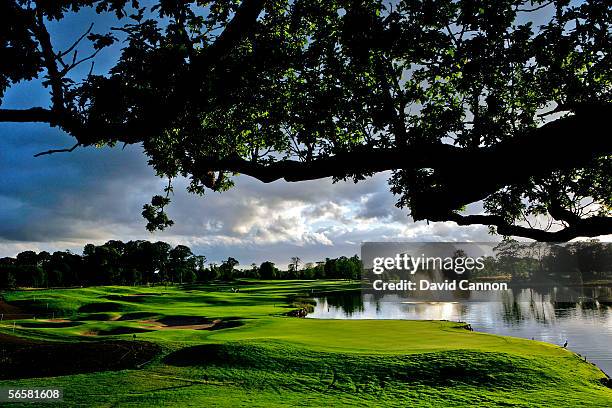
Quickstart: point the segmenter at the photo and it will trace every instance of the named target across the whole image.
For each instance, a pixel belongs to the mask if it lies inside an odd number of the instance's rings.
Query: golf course
[[[1,304],[4,312],[0,330],[0,385],[19,388],[58,387],[64,391],[62,406],[476,406],[606,407],[612,405],[612,391],[604,373],[569,350],[547,343],[469,331],[462,323],[443,321],[359,320],[322,320],[291,317],[298,310],[308,308],[309,294],[357,289],[357,284],[344,281],[242,281],[232,283],[182,286],[104,287],[7,291]]]

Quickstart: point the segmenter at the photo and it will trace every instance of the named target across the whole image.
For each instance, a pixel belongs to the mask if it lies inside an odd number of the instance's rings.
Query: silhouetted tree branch
[[[118,19],[116,30],[126,37],[114,67],[104,75],[89,74],[78,82],[69,77],[74,66],[93,59],[104,48],[117,41],[113,34],[92,34],[93,24],[63,51],[55,52],[46,23],[81,7],[69,2],[24,4],[14,1],[0,6],[13,25],[0,41],[13,54],[0,72],[0,95],[9,84],[45,75],[43,84],[50,89],[51,106],[26,109],[0,109],[0,122],[45,122],[60,128],[77,139],[74,147],[43,152],[71,151],[78,146],[142,143],[156,173],[172,178],[180,175],[190,177],[190,192],[222,191],[232,186],[231,174],[245,174],[266,183],[282,179],[291,182],[324,178],[361,180],[377,172],[392,171],[391,190],[399,197],[398,206],[409,208],[413,219],[491,225],[499,234],[558,240],[612,233],[609,220],[612,210],[612,143],[602,124],[612,114],[609,48],[612,5],[601,2],[568,3],[563,1],[502,0],[479,5],[461,1],[413,1],[387,7],[377,1],[331,2],[244,0],[240,2],[213,1],[205,11],[187,2],[153,2],[152,6],[123,0],[93,3],[98,13],[114,12]],[[562,231],[550,231],[519,225],[522,218],[546,215],[566,226]],[[163,211],[164,205],[151,204],[147,214],[156,214],[161,222],[148,225],[152,230],[172,224]],[[556,12],[539,27],[523,21],[533,11],[544,13],[548,6]],[[467,204],[483,201],[487,215],[459,215]],[[578,210],[585,199],[591,202],[588,211]],[[94,49],[82,52],[85,37]]]

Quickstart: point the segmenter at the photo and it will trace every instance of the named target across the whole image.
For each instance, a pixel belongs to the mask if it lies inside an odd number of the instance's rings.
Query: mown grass
[[[24,321],[16,321],[15,334],[29,338],[64,341],[131,338],[136,330],[151,330],[137,333],[137,338],[162,345],[163,353],[141,369],[77,374],[58,377],[0,381],[0,386],[59,386],[65,390],[63,406],[437,406],[476,406],[607,407],[612,405],[612,390],[602,385],[603,372],[567,350],[542,342],[471,332],[452,322],[428,321],[319,320],[284,317],[296,295],[356,287],[343,282],[245,282],[241,284],[141,288],[112,287],[16,292],[7,296],[7,300],[25,306],[36,296],[36,304],[48,302],[53,311],[81,324],[57,326],[45,321],[23,328]],[[215,330],[155,329],[150,322],[174,316],[195,316],[241,323],[238,327]],[[11,335],[12,323],[5,322],[0,331]],[[136,301],[133,295],[143,295]],[[239,292],[230,291],[238,286]]]

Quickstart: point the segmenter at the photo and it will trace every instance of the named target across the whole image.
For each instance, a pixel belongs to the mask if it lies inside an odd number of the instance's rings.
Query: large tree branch
[[[190,63],[186,66],[186,71],[178,80],[175,90],[168,94],[164,106],[159,106],[157,111],[150,112],[146,120],[128,127],[131,132],[136,131],[138,136],[132,135],[125,140],[118,139],[123,142],[130,143],[144,140],[152,135],[148,129],[154,121],[157,128],[167,128],[179,116],[183,114],[183,109],[201,109],[208,89],[202,89],[202,85],[207,83],[206,77],[217,68],[221,67],[225,56],[229,54],[242,40],[250,35],[255,27],[258,17],[264,9],[267,0],[243,0],[230,20],[214,42],[207,47],[203,48],[202,52],[195,53],[190,49],[194,44],[189,44],[187,51]],[[217,83],[224,88],[228,85],[223,79]],[[119,129],[119,134],[124,134],[124,129]],[[156,129],[151,129],[154,133]]]
[[[227,171],[244,174],[255,178],[265,183],[269,183],[282,179],[289,182],[295,182],[332,177],[343,178],[354,174],[373,173],[402,168],[409,166],[415,168],[427,167],[441,159],[464,154],[462,150],[453,146],[441,144],[399,149],[378,149],[356,150],[349,152],[339,153],[329,157],[320,158],[309,161],[286,160],[265,164],[247,160],[235,155],[219,159],[211,158],[202,159],[194,165],[203,170],[202,174],[212,171]]]
[[[495,215],[471,215],[463,216],[459,214],[453,213],[445,216],[432,218],[432,221],[453,221],[460,225],[472,225],[476,224],[487,225],[496,227],[498,234],[506,236],[519,236],[532,239],[539,241],[556,242],[565,242],[577,237],[594,237],[609,234],[612,230],[612,217],[608,217],[596,216],[583,219],[575,220],[574,223],[558,231],[548,231],[515,225],[508,224],[502,217]]]
[[[523,135],[498,144],[490,148],[475,150],[471,157],[462,157],[458,155],[440,166],[431,166],[438,171],[440,187],[419,194],[418,201],[412,203],[412,214],[415,219],[426,219],[438,214],[446,214],[450,210],[455,210],[466,204],[481,200],[505,186],[525,183],[531,178],[545,177],[553,171],[579,168],[589,164],[594,158],[612,154],[612,138],[602,134],[601,121],[612,114],[612,105],[599,106],[577,109],[574,115],[556,120]]]
[[[0,109],[0,122],[18,122],[22,123],[35,122],[41,122],[48,123],[52,126],[58,126],[77,139],[80,145],[87,146],[98,140],[103,140],[111,138],[127,144],[130,144],[142,142],[147,137],[161,130],[153,124],[113,124],[97,122],[84,123],[82,119],[75,115],[65,110],[59,112],[53,109],[48,109],[40,107],[35,107],[26,109]]]
[[[74,151],[76,148],[80,146],[80,145],[81,144],[77,143],[72,146],[73,147],[68,148],[56,149],[52,149],[35,154],[34,157],[38,157],[46,155],[49,155],[57,153],[70,152]]]
[[[579,215],[563,207],[558,199],[554,199],[547,207],[547,211],[553,218],[557,220],[567,222],[565,223],[573,224],[577,222],[581,219]]]
[[[426,219],[434,221],[454,221],[461,225],[480,224],[496,226],[499,234],[521,236],[543,241],[565,241],[580,236],[596,236],[612,232],[612,218],[603,217],[579,218],[559,205],[550,207],[552,216],[570,225],[560,231],[552,232],[508,224],[502,217],[491,215],[460,216],[454,211],[467,204],[481,200],[505,186],[527,182],[532,177],[545,177],[553,171],[577,168],[587,165],[595,158],[612,154],[612,138],[601,135],[600,121],[612,114],[612,105],[598,106],[577,109],[574,115],[562,118],[520,136],[490,147],[471,150],[443,144],[414,146],[397,149],[356,150],[306,162],[289,160],[266,164],[246,160],[236,156],[219,159],[208,159],[194,165],[204,171],[228,171],[246,174],[267,183],[282,179],[292,182],[331,177],[341,178],[348,176],[400,169],[432,169],[437,176],[436,185],[426,191],[416,194],[411,204],[412,215],[415,220]]]
[[[57,63],[57,56],[53,50],[50,35],[44,23],[44,16],[42,11],[37,8],[35,20],[32,25],[32,29],[40,45],[43,57],[44,64],[47,71],[47,75],[51,89],[51,99],[54,110],[60,111],[65,110],[63,80],[63,76],[60,72]]]
[[[330,177],[346,177],[352,174],[373,173],[389,170],[430,168],[440,173],[440,180],[444,182],[441,188],[427,193],[428,197],[449,199],[453,207],[460,207],[463,203],[478,201],[506,185],[522,182],[533,176],[544,175],[550,171],[574,168],[588,163],[595,157],[612,154],[612,138],[601,136],[599,124],[601,118],[612,115],[612,105],[581,111],[575,115],[557,120],[525,134],[492,147],[470,150],[444,144],[425,144],[395,149],[367,149],[351,151],[309,161],[286,160],[265,164],[247,160],[236,156],[229,156],[221,159],[209,157],[194,163],[194,167],[201,169],[203,174],[209,171],[227,171],[245,174],[267,183],[282,179],[293,182]],[[443,203],[442,207],[447,211],[448,206]],[[576,135],[582,136],[576,141]]]
[[[482,199],[505,185],[526,181],[530,177],[544,175],[550,171],[575,168],[587,164],[595,157],[612,154],[612,139],[600,134],[599,121],[612,113],[610,106],[578,110],[574,116],[559,119],[520,137],[499,144],[493,147],[469,150],[443,144],[415,146],[399,149],[365,149],[342,153],[308,162],[287,160],[266,164],[246,160],[238,156],[203,160],[194,163],[194,167],[201,170],[200,176],[212,171],[227,171],[246,174],[267,183],[282,179],[293,182],[331,177],[345,177],[354,174],[374,173],[387,170],[429,168],[444,175],[444,183],[441,187],[419,194],[416,208],[412,208],[413,218],[437,221],[453,221],[461,225],[481,224],[495,226],[499,234],[520,236],[542,241],[566,241],[579,236],[589,237],[608,234],[612,231],[612,217],[593,217],[581,219],[570,214],[559,205],[550,207],[551,216],[569,223],[567,227],[553,232],[509,224],[499,215],[473,215],[463,216],[453,212],[458,206]],[[0,109],[0,122],[57,122],[62,120],[62,116],[50,110],[38,107],[24,110]],[[577,141],[576,135],[582,135]]]
[[[0,109],[0,122],[42,122],[51,123],[58,119],[58,116],[51,110],[40,107],[34,107],[27,109]]]
[[[216,62],[231,49],[242,39],[251,33],[257,19],[263,10],[267,0],[243,0],[232,19],[226,26],[221,34],[217,38],[213,44],[206,50],[204,57],[208,60],[212,60]]]
[[[250,34],[255,26],[258,17],[264,9],[266,0],[243,0],[232,18],[226,25],[215,41],[206,48],[200,53],[194,56],[189,67],[190,75],[186,75],[181,90],[185,91],[193,96],[197,96],[198,87],[194,87],[194,83],[200,83],[203,76],[213,67],[219,64],[223,59],[239,42]]]

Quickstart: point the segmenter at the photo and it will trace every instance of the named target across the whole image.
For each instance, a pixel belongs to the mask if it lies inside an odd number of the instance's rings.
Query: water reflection
[[[567,340],[570,348],[586,357],[608,373],[612,373],[612,308],[609,304],[596,299],[609,299],[611,288],[583,288],[580,295],[568,302],[564,294],[555,293],[555,289],[545,293],[532,289],[524,288],[500,292],[496,301],[484,302],[466,302],[462,299],[446,302],[426,302],[396,295],[377,296],[355,292],[349,292],[331,296],[315,298],[317,304],[308,318],[343,319],[402,319],[462,321],[470,323],[475,330],[491,333],[534,339],[560,345]]]

